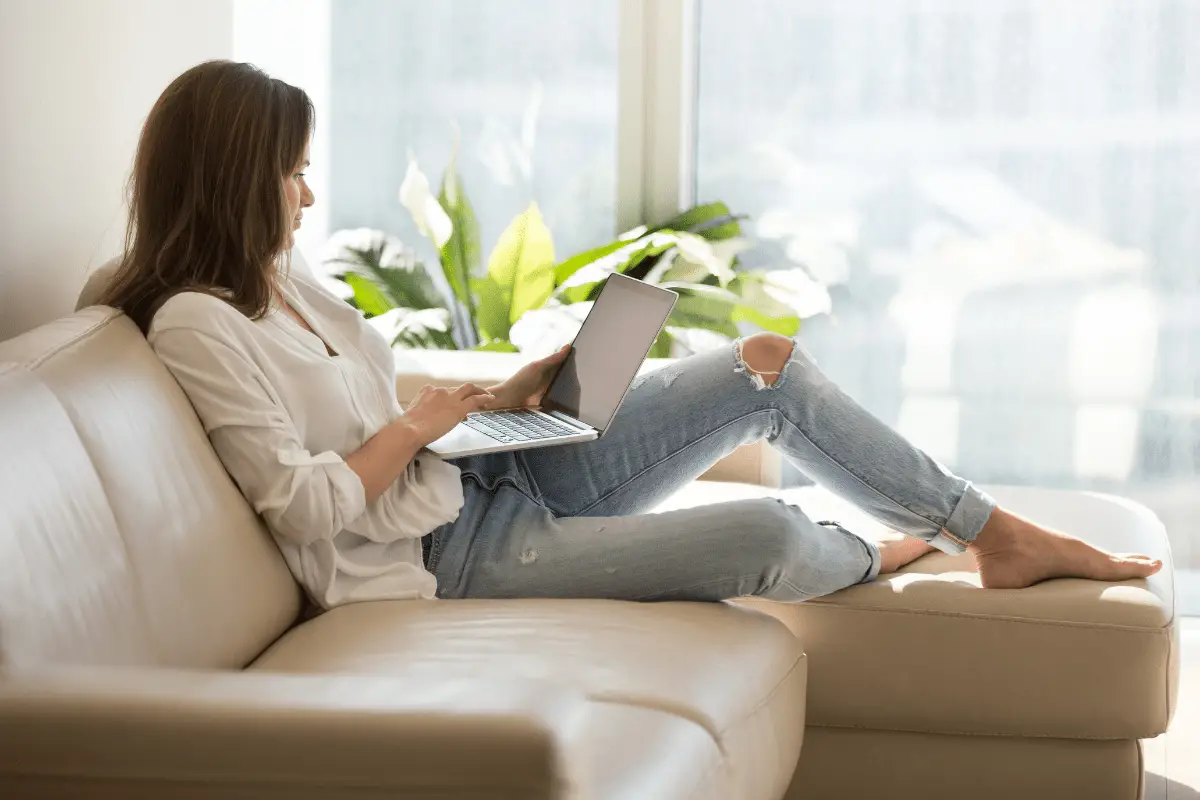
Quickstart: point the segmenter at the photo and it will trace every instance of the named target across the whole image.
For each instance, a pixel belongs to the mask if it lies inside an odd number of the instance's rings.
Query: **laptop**
[[[445,458],[449,458],[591,441],[603,435],[615,417],[639,369],[671,313],[677,297],[674,292],[616,273],[609,276],[573,343],[571,351],[552,380],[539,407],[475,412],[444,436],[427,446],[429,450]]]

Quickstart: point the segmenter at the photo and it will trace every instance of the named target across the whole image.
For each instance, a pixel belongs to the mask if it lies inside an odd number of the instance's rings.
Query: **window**
[[[485,257],[511,218],[537,200],[561,254],[573,252],[610,238],[614,232],[617,125],[617,0],[565,3],[558,0],[317,0],[240,0],[235,6],[235,53],[309,89],[319,109],[313,161],[320,216],[304,232],[310,247],[341,228],[373,227],[392,233],[430,260],[434,256],[399,203],[398,193],[411,154],[436,188],[457,142],[457,165],[479,220]]]
[[[827,371],[874,412],[973,480],[1109,490],[1143,501],[1158,513],[1171,532],[1178,566],[1200,568],[1200,402],[1200,61],[1200,4],[1173,0],[994,0],[700,0],[696,191],[751,214],[768,244],[754,256],[767,264],[797,262],[833,285],[833,315],[810,321],[802,336]]]
[[[264,30],[290,14],[290,0],[239,0],[235,7],[277,8],[269,23],[238,10],[245,55],[317,92],[324,119],[316,142],[330,229],[371,225],[420,242],[396,198],[410,149],[435,181],[460,134],[460,167],[482,223],[485,250],[529,198],[542,205],[560,253],[581,250],[638,221],[655,221],[681,202],[719,200],[750,216],[760,246],[744,257],[752,266],[803,266],[833,288],[833,314],[807,320],[801,335],[827,371],[874,412],[972,480],[1105,490],[1133,497],[1157,511],[1172,535],[1177,566],[1200,569],[1200,286],[1200,6],[1187,0],[622,0],[449,0],[433,3],[381,0],[308,0],[301,48],[320,57],[272,62]]]

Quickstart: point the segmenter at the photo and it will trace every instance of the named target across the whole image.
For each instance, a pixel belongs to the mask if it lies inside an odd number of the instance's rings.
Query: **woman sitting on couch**
[[[565,351],[529,365],[497,386],[423,390],[404,412],[395,399],[392,355],[385,340],[352,308],[289,266],[294,232],[314,199],[304,180],[314,109],[305,93],[246,64],[218,61],[197,65],[172,82],[149,112],[136,153],[127,252],[103,299],[135,320],[190,399],[226,469],[269,527],[295,576],[321,607],[371,599],[450,597],[584,597],[638,600],[720,600],[749,594],[792,602],[823,595],[896,569],[932,549],[973,553],[985,587],[1023,587],[1059,575],[1114,580],[1149,576],[1162,566],[1143,555],[1114,556],[1010,514],[877,420],[831,383],[793,340],[766,332],[679,362],[636,384],[607,436],[591,442],[443,461],[423,450],[475,410],[536,404]],[[812,479],[842,495],[909,539],[878,545],[832,523],[813,522],[801,510],[770,499],[742,501],[659,514],[646,513],[738,446],[764,438]]]

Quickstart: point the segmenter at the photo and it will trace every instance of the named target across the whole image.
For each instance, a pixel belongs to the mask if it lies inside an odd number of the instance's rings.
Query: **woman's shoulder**
[[[216,293],[197,290],[186,290],[175,293],[162,304],[154,315],[148,328],[147,337],[153,339],[156,334],[171,330],[191,330],[223,338],[249,324],[250,320],[231,304]]]

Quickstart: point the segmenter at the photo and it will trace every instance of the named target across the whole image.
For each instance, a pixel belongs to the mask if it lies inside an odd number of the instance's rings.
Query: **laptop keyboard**
[[[523,442],[582,433],[579,429],[567,425],[547,416],[532,411],[519,410],[487,412],[469,415],[464,424],[503,443]]]

